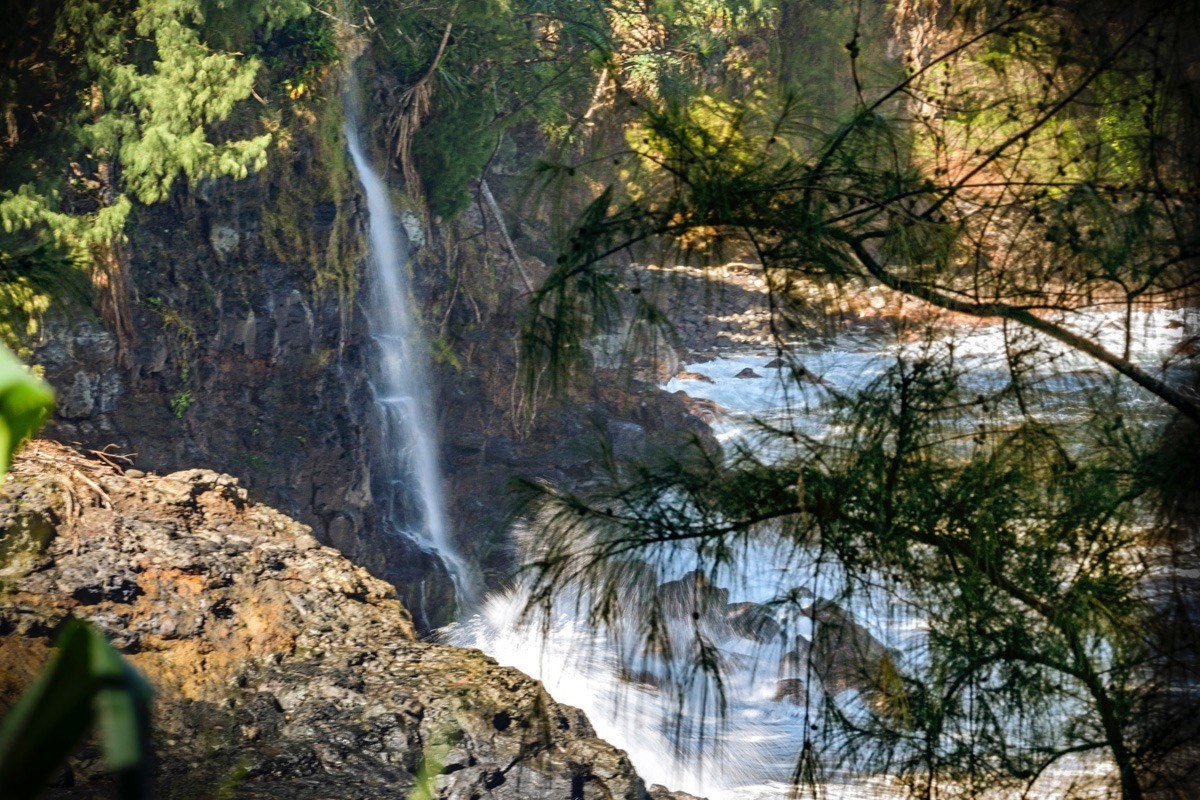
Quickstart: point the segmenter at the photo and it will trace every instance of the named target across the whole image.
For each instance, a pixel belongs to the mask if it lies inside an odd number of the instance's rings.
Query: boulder
[[[825,386],[829,385],[823,378],[813,373],[804,367],[799,367],[793,371],[793,375],[798,381]]]
[[[852,688],[867,693],[879,689],[885,659],[891,656],[888,648],[861,625],[854,620],[850,613],[831,601],[818,601],[800,613],[812,618],[815,625],[812,647],[814,668],[827,692],[835,694]]]
[[[725,619],[734,635],[761,643],[776,642],[782,633],[782,628],[775,619],[769,608],[760,604],[751,602],[729,604],[725,609]]]
[[[798,678],[785,678],[778,681],[773,699],[777,702],[787,702],[796,705],[801,705],[805,702],[806,696],[806,692],[804,684],[802,680]]]
[[[708,576],[698,569],[684,575],[681,579],[667,582],[659,586],[657,596],[665,614],[675,618],[690,618],[716,623],[724,623],[724,608],[728,603],[728,590],[718,587],[709,580]]]
[[[785,652],[781,658],[778,670],[778,678],[783,679],[809,677],[810,668],[808,662],[811,650],[811,643],[802,636],[797,635],[791,638],[792,644]]]
[[[701,799],[681,791],[672,791],[661,785],[654,784],[649,787],[648,792],[650,800],[699,800]]]
[[[709,425],[713,424],[721,417],[728,413],[725,408],[711,400],[692,397],[682,390],[678,390],[673,394],[684,403],[689,414]]]
[[[750,367],[746,367],[735,375],[735,378],[742,379],[759,379],[763,377]]]
[[[382,800],[414,797],[419,772],[430,762],[442,765],[430,788],[440,797],[512,800],[528,797],[646,800],[646,790],[625,754],[597,738],[583,712],[554,702],[538,682],[475,651],[417,641],[410,616],[391,587],[317,542],[309,528],[270,508],[252,503],[234,478],[203,470],[129,479],[117,469],[51,443],[36,442],[14,461],[11,477],[0,488],[0,551],[23,554],[5,564],[0,611],[0,715],[7,711],[50,654],[53,634],[70,615],[85,619],[103,631],[155,688],[156,764],[152,797],[212,797],[235,785],[237,798]],[[113,796],[96,745],[86,745],[73,757],[52,798]]]

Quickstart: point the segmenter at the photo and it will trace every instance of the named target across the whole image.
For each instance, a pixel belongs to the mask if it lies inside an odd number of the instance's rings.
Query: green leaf
[[[23,441],[37,431],[53,404],[53,390],[46,384],[37,378],[6,348],[0,345],[0,475],[7,471],[13,454]]]
[[[57,651],[36,681],[22,696],[0,726],[0,796],[17,800],[35,798],[94,723],[98,722],[108,767],[117,777],[121,798],[132,800],[147,796],[144,790],[149,751],[149,715],[151,690],[138,673],[115,651],[98,630],[83,621],[70,620],[59,638]]]

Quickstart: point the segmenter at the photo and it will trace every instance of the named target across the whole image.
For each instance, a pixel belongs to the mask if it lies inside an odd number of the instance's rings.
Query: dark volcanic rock
[[[390,530],[378,509],[392,508],[404,523],[423,519],[423,509],[409,496],[395,492],[378,466],[395,454],[380,452],[379,422],[368,381],[378,357],[361,300],[366,287],[365,206],[355,177],[326,149],[344,147],[323,126],[289,125],[286,150],[272,149],[268,167],[253,181],[214,180],[179,188],[171,202],[136,208],[128,224],[129,316],[135,335],[121,343],[103,322],[83,315],[48,320],[34,357],[60,398],[45,436],[98,449],[111,444],[137,455],[137,469],[165,474],[199,463],[236,476],[251,496],[312,527],[315,537],[395,586],[423,632],[450,621],[454,605],[452,584],[439,560]],[[620,455],[635,457],[664,438],[708,435],[703,422],[670,395],[593,365],[564,399],[531,401],[523,393],[516,342],[526,290],[495,223],[482,219],[473,206],[451,224],[422,226],[411,212],[400,213],[412,247],[412,288],[429,341],[437,341],[440,356],[430,371],[450,534],[490,587],[513,572],[508,491],[514,475],[580,486],[599,474],[591,447],[597,433],[609,435]],[[512,224],[520,224],[524,192],[497,179],[493,187]],[[547,254],[548,232],[529,228],[520,245]],[[549,271],[530,251],[521,260],[535,283]],[[671,359],[654,361],[654,378]]]
[[[681,618],[692,617],[698,619],[711,617],[716,620],[728,602],[729,590],[717,586],[710,581],[707,575],[699,570],[694,570],[684,575],[681,579],[664,583],[658,588],[657,597],[665,613],[670,616]]]
[[[776,640],[782,633],[782,628],[766,606],[751,602],[742,602],[728,605],[725,610],[725,618],[733,632],[740,637],[764,643]]]
[[[12,478],[0,488],[0,547],[11,556],[0,572],[5,598],[0,610],[0,713],[9,707],[49,654],[52,634],[70,614],[100,627],[156,687],[155,720],[158,755],[155,796],[178,798],[212,798],[238,773],[237,798],[409,798],[423,764],[441,764],[432,786],[439,798],[509,799],[532,797],[644,800],[646,792],[624,753],[599,740],[581,711],[555,703],[538,683],[476,651],[416,641],[410,616],[389,586],[316,541],[307,527],[270,508],[252,504],[234,478],[201,469],[135,480],[51,443],[37,442],[15,461]],[[78,753],[49,796],[63,798],[112,796],[94,746]]]
[[[792,372],[795,379],[803,382],[820,385],[828,386],[828,383],[821,377],[813,373],[804,367],[799,367]]]
[[[681,791],[672,791],[661,785],[654,784],[649,787],[648,792],[650,800],[699,800],[694,796]]]
[[[777,702],[787,702],[798,705],[802,705],[805,701],[806,697],[806,693],[803,681],[798,678],[785,678],[779,680],[776,685],[776,690],[773,699]]]
[[[889,656],[888,648],[855,620],[850,614],[835,603],[828,601],[819,601],[800,613],[815,620],[815,629],[812,644],[812,656],[816,673],[820,676],[827,691],[834,693],[853,688],[867,693],[879,688],[885,658]]]
[[[711,400],[691,397],[686,392],[679,390],[674,393],[674,397],[678,398],[685,406],[691,416],[709,425],[713,424],[722,416],[728,413],[726,409]]]

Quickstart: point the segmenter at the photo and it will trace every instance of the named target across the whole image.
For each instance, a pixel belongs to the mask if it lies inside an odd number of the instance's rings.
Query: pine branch
[[[863,237],[840,236],[833,234],[851,248],[857,260],[870,275],[892,290],[917,298],[943,309],[979,318],[997,318],[1010,320],[1047,335],[1080,352],[1085,353],[1133,381],[1166,402],[1195,423],[1200,424],[1200,401],[1188,393],[1154,376],[1131,361],[1107,350],[1097,342],[1079,335],[1060,325],[1035,315],[1028,308],[997,301],[978,303],[955,299],[920,282],[900,277],[890,272],[873,256],[864,243]]]

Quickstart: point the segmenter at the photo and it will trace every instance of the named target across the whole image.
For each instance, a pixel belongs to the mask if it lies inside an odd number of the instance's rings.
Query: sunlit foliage
[[[133,204],[162,202],[180,182],[220,177],[242,178],[265,165],[270,134],[248,118],[232,129],[222,126],[251,96],[262,65],[261,54],[272,37],[310,11],[309,4],[295,0],[232,4],[186,0],[146,0],[109,3],[86,0],[52,3],[33,0],[8,6],[4,18],[5,59],[0,96],[7,132],[0,148],[0,260],[4,269],[2,337],[12,345],[36,331],[36,320],[54,297],[77,292],[81,283],[71,270],[91,274],[93,282],[110,291],[121,283],[119,249]]]

